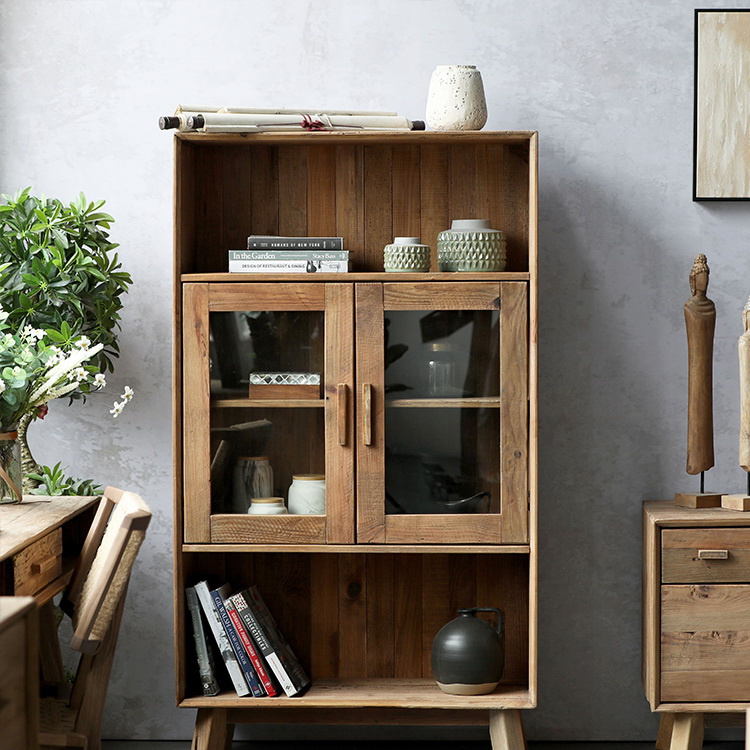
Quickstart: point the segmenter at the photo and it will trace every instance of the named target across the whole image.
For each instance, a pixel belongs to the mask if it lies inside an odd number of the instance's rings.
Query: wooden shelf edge
[[[186,698],[178,703],[178,707],[197,708],[287,709],[346,708],[356,709],[377,708],[457,710],[495,710],[505,708],[534,708],[528,688],[524,686],[501,686],[492,694],[475,696],[454,696],[443,693],[431,679],[408,680],[368,678],[364,679],[334,679],[314,681],[308,692],[299,697],[241,698],[228,692],[213,697],[199,696]]]
[[[275,399],[241,398],[233,399],[223,398],[211,400],[211,408],[324,408],[328,399]]]
[[[290,283],[309,282],[383,282],[406,281],[410,282],[453,281],[530,281],[530,273],[525,270],[515,272],[479,273],[440,272],[418,273],[356,272],[340,273],[284,273],[280,274],[264,273],[231,273],[225,272],[203,273],[185,273],[180,275],[181,282],[198,283],[257,282],[286,282]]]
[[[491,141],[495,143],[502,141],[509,143],[530,142],[538,131],[375,131],[359,130],[361,131],[275,132],[245,133],[221,133],[175,132],[175,139],[192,143],[219,144],[241,144],[254,143],[265,144],[312,143],[317,142],[322,143],[340,141],[368,143],[369,142],[380,143],[384,141],[425,143],[474,142]]]
[[[424,554],[514,554],[529,555],[531,545],[408,545],[386,544],[264,544],[232,543],[194,544],[183,544],[181,548],[183,553],[223,552],[252,553],[260,552],[321,553],[401,553]]]
[[[664,712],[673,713],[737,713],[744,712],[750,708],[750,702],[739,702],[735,703],[721,702],[707,702],[703,703],[662,703],[658,705],[653,710],[658,713]]]

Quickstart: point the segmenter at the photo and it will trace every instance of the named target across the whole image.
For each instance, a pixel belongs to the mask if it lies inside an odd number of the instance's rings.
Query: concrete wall
[[[171,596],[170,309],[172,138],[157,129],[157,118],[181,103],[387,108],[416,119],[423,116],[430,73],[436,64],[473,63],[483,72],[489,107],[488,129],[540,130],[541,300],[541,549],[540,708],[526,717],[532,739],[647,739],[656,731],[640,688],[640,503],[697,485],[685,475],[686,350],[682,316],[694,254],[706,251],[713,271],[710,293],[718,308],[715,403],[717,466],[709,475],[708,486],[740,492],[745,478],[736,464],[738,410],[735,344],[742,306],[750,290],[748,205],[692,203],[693,4],[678,0],[371,0],[290,0],[264,3],[234,0],[3,0],[0,12],[0,191],[11,192],[25,185],[68,200],[81,190],[93,198],[106,198],[124,263],[136,280],[123,317],[122,355],[107,394],[84,406],[56,404],[44,424],[33,426],[32,445],[45,464],[63,460],[77,474],[140,490],[156,513],[133,583],[108,700],[105,735],[114,738],[178,738],[188,736],[193,715],[173,709]],[[135,402],[113,423],[107,410],[126,382],[136,390]],[[736,2],[706,0],[700,7],[742,6]]]

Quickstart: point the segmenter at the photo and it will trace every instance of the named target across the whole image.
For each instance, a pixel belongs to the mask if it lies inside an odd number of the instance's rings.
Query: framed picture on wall
[[[750,10],[735,10],[698,9],[695,14],[695,73],[693,201],[729,200],[750,200]]]

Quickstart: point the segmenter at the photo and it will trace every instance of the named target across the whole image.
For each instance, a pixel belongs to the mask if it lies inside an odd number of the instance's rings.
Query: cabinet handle
[[[705,560],[727,560],[729,555],[728,550],[718,550],[702,549],[698,551],[698,559]]]
[[[347,384],[337,384],[337,421],[338,443],[341,446],[346,445],[347,435]]]
[[[370,383],[364,383],[362,387],[363,419],[363,437],[364,445],[368,446],[372,444],[372,387]]]

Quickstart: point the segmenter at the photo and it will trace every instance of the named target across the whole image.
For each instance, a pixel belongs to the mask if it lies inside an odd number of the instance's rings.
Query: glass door
[[[524,543],[528,542],[527,455],[528,430],[527,287],[523,282],[468,282],[464,283],[394,283],[357,285],[357,358],[359,442],[358,446],[357,537],[359,542],[402,543]]]
[[[346,284],[258,283],[186,284],[184,288],[184,370],[185,541],[189,543],[346,543],[354,541],[352,408],[353,404],[353,288]]]

